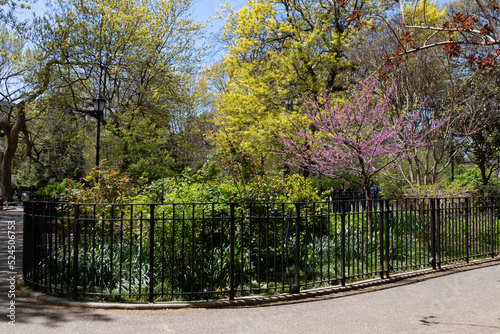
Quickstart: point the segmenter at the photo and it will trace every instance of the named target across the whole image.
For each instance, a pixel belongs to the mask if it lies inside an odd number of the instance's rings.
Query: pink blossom
[[[324,95],[325,104],[321,106],[313,99],[306,100],[303,105],[309,124],[300,124],[292,118],[288,118],[293,130],[288,132],[282,128],[274,136],[282,146],[278,151],[284,158],[286,162],[327,176],[340,177],[346,173],[356,175],[361,178],[365,194],[369,195],[369,190],[373,182],[373,177],[382,170],[393,168],[398,160],[405,159],[414,155],[415,149],[426,146],[425,137],[431,132],[440,127],[442,123],[435,124],[430,131],[424,132],[419,124],[421,110],[417,110],[409,114],[396,117],[390,115],[388,111],[389,98],[392,92],[392,87],[386,91],[385,98],[379,98],[375,104],[374,93],[376,81],[368,82],[364,81],[361,86],[359,91],[348,104],[342,105],[334,102],[328,94]]]

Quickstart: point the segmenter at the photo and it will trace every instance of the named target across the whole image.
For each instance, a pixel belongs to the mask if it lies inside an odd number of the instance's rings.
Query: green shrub
[[[479,187],[483,185],[482,183],[482,179],[480,170],[476,167],[469,168],[463,173],[456,177],[453,183],[457,184],[462,186],[471,185],[475,187]],[[489,180],[488,184],[492,186],[500,187],[500,180],[493,175]]]
[[[79,182],[71,179],[66,179],[61,182],[58,182],[52,179],[47,186],[40,190],[37,194],[61,199],[63,201],[78,203],[131,203],[141,192],[141,186],[146,183],[144,179],[135,180],[127,176],[123,176],[117,171],[113,170],[101,165],[101,168],[95,168]]]
[[[144,195],[150,202],[159,203],[189,203],[193,202],[200,203],[257,202],[303,202],[320,201],[317,191],[309,179],[305,179],[297,175],[288,176],[284,181],[280,178],[276,176],[269,176],[265,175],[257,177],[246,183],[242,183],[229,179],[216,179],[206,178],[199,174],[191,175],[184,174],[180,177],[176,178],[168,178],[156,181],[144,188]]]
[[[469,197],[475,194],[477,190],[474,186],[470,185],[461,185],[457,183],[446,184],[420,185],[414,185],[410,188],[405,189],[402,196],[409,198],[425,198],[460,197]]]
[[[80,184],[78,181],[71,179],[66,179],[61,182],[56,181],[53,177],[46,186],[37,192],[37,196],[38,195],[44,196],[52,198],[61,198],[63,199],[69,196],[72,190],[80,186]]]
[[[452,186],[461,187],[472,187],[476,194],[489,196],[496,197],[500,197],[500,181],[496,176],[492,175],[489,180],[488,185],[483,185],[482,180],[481,174],[480,170],[476,167],[469,168],[463,173],[456,178],[452,184]]]

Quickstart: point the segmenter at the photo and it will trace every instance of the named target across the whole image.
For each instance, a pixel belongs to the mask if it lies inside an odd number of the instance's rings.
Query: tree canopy
[[[251,0],[238,12],[226,4],[222,6],[223,23],[219,43],[224,51],[214,64],[202,70],[207,52],[207,22],[198,22],[192,12],[197,0],[53,0],[47,1],[47,11],[27,21],[17,20],[15,13],[23,9],[20,1],[0,2],[0,199],[11,195],[11,179],[23,180],[22,185],[38,187],[51,179],[78,178],[95,167],[96,141],[100,141],[101,157],[113,168],[132,177],[147,176],[151,181],[181,175],[187,166],[194,172],[218,162],[234,175],[239,169],[242,181],[254,174],[284,172],[309,171],[328,176],[344,177],[358,168],[355,180],[367,189],[375,182],[382,182],[382,174],[398,185],[434,184],[445,178],[454,162],[474,163],[487,184],[498,165],[498,55],[498,2],[493,0],[454,1],[441,7],[432,1],[314,0]],[[421,141],[403,145],[410,130],[400,124],[418,124]],[[281,159],[274,149],[293,152],[292,139],[304,151],[293,159]],[[98,95],[108,100],[103,116],[95,112],[91,100]],[[346,147],[346,151],[324,153],[325,145],[334,147]],[[327,136],[324,130],[335,122],[341,122]],[[362,83],[376,78],[377,83],[369,89]],[[371,101],[364,107],[352,107],[363,99]],[[244,167],[249,158],[256,169]],[[33,164],[22,158],[21,151],[30,158]],[[335,109],[335,119],[325,116]],[[387,167],[397,165],[397,173]],[[275,136],[279,128],[283,137]]]
[[[245,138],[245,145],[255,152],[264,153],[269,151],[270,142],[268,133],[274,127],[276,119],[283,119],[283,112],[294,113],[299,112],[300,98],[307,96],[318,97],[325,91],[331,93],[345,91],[349,85],[347,73],[353,69],[353,64],[347,56],[345,51],[350,44],[355,42],[357,34],[364,28],[357,18],[384,11],[393,3],[389,1],[342,1],[282,0],[270,1],[258,0],[248,2],[248,6],[237,12],[231,11],[224,27],[224,33],[222,37],[226,43],[227,52],[224,56],[221,69],[227,77],[227,82],[220,93],[218,125],[226,135]]]
[[[10,58],[3,62],[2,72],[16,68],[16,72],[2,77],[2,86],[5,91],[2,101],[9,104],[11,112],[17,111],[17,120],[9,115],[10,124],[17,121],[11,147],[12,152],[17,151],[17,140],[21,131],[25,132],[28,149],[33,145],[26,122],[26,108],[33,108],[36,114],[66,112],[82,115],[78,118],[86,123],[97,117],[90,101],[100,93],[109,102],[103,122],[108,134],[108,152],[121,151],[113,157],[120,157],[121,169],[126,171],[132,163],[132,155],[138,152],[135,143],[146,142],[153,143],[159,154],[181,166],[186,163],[185,153],[190,151],[189,147],[179,152],[178,147],[194,141],[185,140],[197,125],[199,93],[195,85],[199,62],[204,47],[194,43],[202,36],[204,24],[198,23],[191,17],[192,0],[155,1],[49,1],[46,13],[33,20],[29,30],[22,30],[30,44],[30,49],[18,48],[24,52],[29,52],[30,58],[28,63],[13,55],[22,51],[12,50]],[[9,159],[2,168],[1,179],[10,184],[10,173],[7,167],[12,165],[13,154],[9,154]],[[14,48],[13,39],[2,38],[3,43],[9,43]],[[0,197],[10,196],[10,189],[4,189]]]

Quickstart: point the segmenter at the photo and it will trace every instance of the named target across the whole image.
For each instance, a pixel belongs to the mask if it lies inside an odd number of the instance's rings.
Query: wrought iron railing
[[[451,199],[358,200],[311,203],[227,203],[127,204],[82,204],[42,201],[24,201],[24,249],[23,272],[26,283],[53,295],[70,296],[75,299],[90,299],[128,301],[163,301],[226,298],[234,299],[241,296],[293,292],[314,287],[343,284],[370,277],[389,277],[392,273],[439,267],[444,264],[468,261],[473,258],[496,257],[500,250],[500,223],[498,202],[490,199],[457,198]]]

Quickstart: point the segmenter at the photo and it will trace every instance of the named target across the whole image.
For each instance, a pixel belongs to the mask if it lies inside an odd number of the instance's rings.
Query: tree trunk
[[[490,175],[492,174],[486,171],[487,167],[485,165],[481,165],[480,167],[482,182],[483,185],[488,185]]]
[[[10,163],[8,157],[4,154],[1,155],[2,157],[0,172],[0,202],[7,201],[11,200],[12,194],[12,184],[11,180],[12,170],[11,160]]]
[[[483,151],[479,150],[477,150],[476,154],[478,157],[476,164],[480,171],[481,175],[481,180],[483,185],[487,185],[489,180],[489,176],[487,170],[486,156]]]
[[[363,187],[365,194],[365,203],[367,219],[368,227],[368,236],[371,237],[373,232],[373,224],[372,209],[370,191],[370,186],[368,185],[364,185]]]
[[[282,181],[285,181],[286,177],[290,175],[290,169],[289,165],[285,164],[283,167],[282,172]]]
[[[6,142],[0,153],[0,201],[6,201],[11,200],[12,196],[12,162],[15,154],[17,150],[18,144],[19,128],[20,130],[19,122],[15,122],[17,123],[11,129],[10,126],[3,126],[2,130],[6,138]]]
[[[11,124],[6,116],[2,112],[0,119],[0,129],[3,134],[5,139],[0,148],[0,201],[9,201],[12,197],[12,163],[18,147],[20,133],[24,131],[26,136],[26,124],[25,109],[26,103],[22,102],[15,107],[9,105],[9,108],[17,108],[17,115],[15,123]],[[27,143],[27,152],[28,156],[30,147],[28,142]]]

